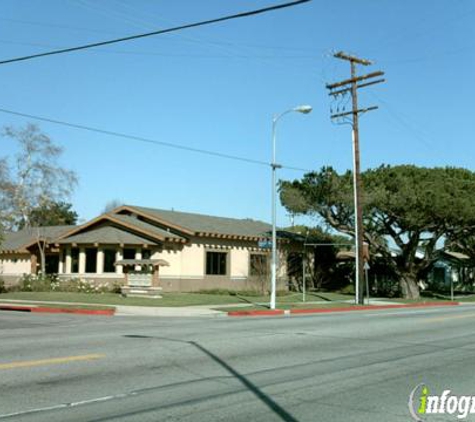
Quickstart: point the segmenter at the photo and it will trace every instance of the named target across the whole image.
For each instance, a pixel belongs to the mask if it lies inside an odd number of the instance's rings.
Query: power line
[[[215,157],[228,159],[269,167],[271,163],[264,161],[215,151],[191,147],[184,145],[175,143],[156,140],[139,136],[126,134],[119,132],[96,128],[84,125],[44,117],[15,111],[6,109],[0,108],[0,112],[3,113],[27,118],[68,127],[102,134],[110,136],[119,137],[145,143],[157,145],[170,148],[192,152]],[[280,167],[291,170],[306,172],[311,172],[311,170],[297,167],[283,165]]]
[[[207,54],[167,53],[148,51],[119,50],[103,48],[99,50],[94,50],[92,53],[124,55],[143,56],[152,56],[172,58],[181,59],[181,58],[192,59],[239,59],[245,59],[249,60],[256,59],[281,60],[286,59],[290,60],[303,59],[313,60],[316,58],[311,55],[272,55],[250,54],[249,55],[239,54],[225,56],[217,54],[213,55]],[[20,42],[3,39],[0,39],[0,43],[4,44],[28,46],[38,47],[61,48],[57,45],[46,44],[40,43]]]
[[[247,47],[259,49],[264,49],[284,51],[291,51],[311,54],[315,54],[315,48],[309,48],[287,47],[275,45],[260,44],[239,42],[224,39],[220,37],[220,41],[193,37],[194,38],[187,37],[184,41],[192,41],[196,43],[204,43],[212,45],[221,45],[235,47]],[[71,26],[63,25],[49,22],[29,21],[21,20],[10,18],[0,17],[0,21],[9,23],[34,26],[73,31],[78,31],[90,33],[96,33],[112,35],[117,35],[117,31],[106,31],[90,28]],[[20,44],[32,46],[37,46],[53,48],[63,48],[61,47],[44,44],[15,42],[15,44]],[[325,50],[322,46],[316,50]],[[11,41],[3,41],[7,43]]]
[[[181,30],[213,24],[220,22],[247,17],[265,13],[276,10],[291,7],[311,1],[312,0],[297,0],[290,2],[276,5],[268,7],[221,17],[217,18],[174,27],[125,37],[78,46],[41,53],[25,56],[0,61],[0,65],[5,64],[33,59],[48,56],[72,52],[107,45],[144,38],[162,34],[176,32]]]

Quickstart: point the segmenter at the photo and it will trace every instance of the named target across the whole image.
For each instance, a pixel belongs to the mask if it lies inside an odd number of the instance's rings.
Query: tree
[[[374,254],[383,259],[398,278],[403,296],[407,298],[419,298],[418,280],[423,279],[433,263],[438,242],[447,237],[454,236],[466,230],[475,228],[475,173],[465,169],[448,167],[444,168],[422,168],[411,165],[391,166],[384,165],[374,169],[368,170],[362,173],[365,240]],[[281,182],[281,199],[285,207],[292,212],[319,216],[329,225],[340,232],[354,237],[354,215],[352,183],[352,173],[348,171],[340,175],[332,167],[324,167],[318,172],[307,173],[302,180]],[[415,256],[418,250],[423,253],[422,259]],[[398,250],[396,257],[391,249],[394,245]]]
[[[6,127],[2,133],[10,143],[15,143],[18,150],[17,154],[11,158],[5,157],[0,160],[0,220],[6,229],[13,230],[23,226],[36,236],[41,262],[41,272],[45,270],[45,251],[46,241],[42,240],[40,230],[33,226],[35,211],[49,207],[53,203],[62,201],[70,195],[77,182],[75,173],[60,166],[58,160],[62,153],[62,148],[56,145],[46,134],[42,133],[37,125],[29,124],[22,128]]]
[[[51,202],[45,203],[39,207],[31,210],[30,221],[31,226],[49,226],[72,225],[77,225],[78,215],[72,208],[72,204],[61,201],[59,202]],[[19,225],[20,230],[25,226],[25,222],[21,221]]]
[[[120,206],[124,205],[123,201],[122,201],[119,199],[114,199],[109,201],[108,201],[104,207],[103,212],[103,213],[107,213]]]

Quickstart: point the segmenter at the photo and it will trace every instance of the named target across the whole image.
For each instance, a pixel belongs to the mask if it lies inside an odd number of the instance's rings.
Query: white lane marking
[[[139,393],[133,391],[132,392],[100,397],[87,400],[80,401],[60,404],[52,406],[45,407],[26,410],[7,414],[0,414],[0,419],[4,419],[19,416],[49,411],[81,406],[91,404],[108,401],[111,400],[124,398],[136,395]]]

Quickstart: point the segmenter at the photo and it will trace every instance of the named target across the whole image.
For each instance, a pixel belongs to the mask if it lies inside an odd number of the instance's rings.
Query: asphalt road
[[[51,422],[80,421],[247,421],[411,421],[407,405],[410,391],[422,381],[434,391],[449,389],[455,394],[475,394],[475,306],[457,307],[374,311],[309,316],[260,318],[218,318],[194,319],[126,317],[97,317],[0,312],[0,421]],[[455,416],[439,418],[429,414],[426,420],[457,420]]]

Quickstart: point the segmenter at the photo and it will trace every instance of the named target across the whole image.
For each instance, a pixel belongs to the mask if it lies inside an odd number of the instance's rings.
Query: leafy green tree
[[[60,201],[62,202],[47,202],[31,210],[29,219],[32,226],[48,226],[71,225],[77,225],[78,215],[72,208],[72,204]],[[21,221],[18,228],[22,228],[25,226],[25,222]]]
[[[419,298],[418,280],[423,279],[433,263],[437,243],[446,237],[454,236],[475,227],[475,173],[465,169],[448,167],[442,168],[424,168],[411,165],[390,166],[385,165],[368,170],[362,173],[365,241],[369,243],[372,254],[378,254],[398,277],[402,294],[407,298]],[[340,175],[332,167],[324,167],[320,171],[308,173],[300,180],[281,182],[281,199],[284,206],[292,212],[317,216],[325,221],[329,225],[340,232],[354,237],[354,213],[352,183],[352,173],[348,171]],[[424,253],[422,259],[415,256],[418,249]],[[394,246],[399,250],[395,255],[392,250]]]

